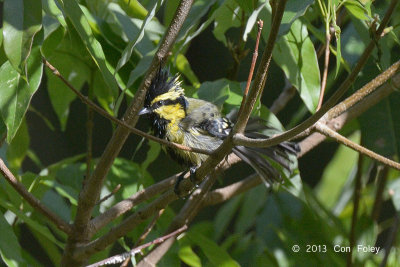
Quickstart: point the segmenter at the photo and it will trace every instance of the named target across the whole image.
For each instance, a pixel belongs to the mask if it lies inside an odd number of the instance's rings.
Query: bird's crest
[[[184,95],[184,91],[181,86],[181,82],[179,79],[179,74],[171,77],[169,71],[166,69],[162,69],[160,68],[156,75],[153,79],[151,84],[148,90],[145,101],[145,106],[150,106],[154,102],[161,100],[168,99],[173,100],[179,97]]]

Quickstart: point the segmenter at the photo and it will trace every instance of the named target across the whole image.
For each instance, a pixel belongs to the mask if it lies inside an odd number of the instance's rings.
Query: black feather
[[[170,76],[169,70],[160,68],[157,73],[155,77],[154,77],[146,95],[144,105],[145,107],[149,107],[153,99],[160,95],[161,95],[169,91],[174,85],[175,78],[176,76],[169,78]]]

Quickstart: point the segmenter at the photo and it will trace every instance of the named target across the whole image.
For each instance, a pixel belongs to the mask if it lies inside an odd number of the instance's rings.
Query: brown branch
[[[179,228],[183,225],[188,225],[193,219],[198,212],[202,207],[202,203],[205,196],[215,182],[217,177],[214,172],[205,180],[203,182],[197,190],[195,190],[178,214],[170,224],[167,233]],[[144,258],[138,263],[137,267],[144,267],[149,265],[155,266],[162,257],[169,249],[173,244],[175,240],[174,236],[167,241],[154,249]]]
[[[67,234],[70,234],[72,231],[72,227],[66,222],[44,205],[32,194],[26,189],[22,183],[20,183],[7,167],[4,163],[0,157],[0,172],[6,180],[18,193],[21,196],[36,210],[43,215],[53,223],[54,223],[56,227]]]
[[[105,178],[115,159],[129,135],[130,131],[125,127],[119,125],[115,131],[100,159],[94,171],[81,192],[79,196],[77,211],[74,223],[72,235],[69,236],[62,260],[61,265],[66,266],[80,266],[87,259],[83,258],[76,260],[73,256],[76,245],[88,242],[88,232],[89,234],[88,223],[92,215],[92,211],[97,201]],[[179,5],[169,26],[163,38],[150,66],[131,103],[124,114],[123,121],[128,125],[134,127],[138,120],[138,113],[143,104],[146,93],[150,85],[152,80],[159,68],[168,56],[171,49],[186,18],[193,3],[193,0],[182,0]]]
[[[134,246],[134,247],[138,247],[145,239],[151,231],[155,225],[157,221],[163,213],[166,210],[162,209],[161,208],[155,215],[151,222],[150,222],[146,228],[143,233],[136,242]],[[133,255],[129,255],[124,261],[121,265],[120,267],[127,267],[131,259],[131,256]]]
[[[366,63],[374,48],[376,43],[380,38],[382,33],[386,26],[392,14],[397,3],[397,0],[392,0],[382,21],[376,33],[374,40],[371,40],[369,44],[364,51],[356,65],[351,73],[327,102],[313,115],[297,126],[285,132],[271,138],[263,139],[254,139],[245,137],[243,134],[238,133],[233,136],[234,144],[237,145],[241,145],[251,147],[266,147],[276,145],[284,141],[290,140],[299,134],[307,130],[315,124],[318,120],[324,116],[327,111],[337,103],[337,102],[347,91],[354,82],[358,74]]]
[[[140,252],[144,249],[152,245],[163,243],[166,240],[170,238],[178,235],[182,233],[188,229],[189,228],[185,225],[175,231],[156,239],[152,241],[137,247],[133,249],[128,252],[114,256],[98,262],[94,264],[89,265],[86,267],[96,267],[113,264],[119,263],[121,262],[128,257],[132,256]]]
[[[282,0],[275,4],[276,8],[273,8],[273,12],[271,28],[266,47],[263,54],[259,67],[250,92],[247,98],[246,97],[246,102],[238,116],[237,121],[232,131],[233,134],[239,133],[243,133],[247,124],[247,122],[253,109],[258,97],[262,96],[262,92],[264,87],[272,56],[272,52],[278,35],[279,29],[284,11],[287,0]]]
[[[133,195],[128,198],[121,201],[103,213],[93,219],[89,222],[91,231],[90,236],[94,234],[113,220],[118,217],[122,215],[140,203],[145,201],[153,197],[158,194],[161,194],[173,187],[179,174],[163,180],[159,182],[137,192]]]
[[[317,107],[316,111],[320,109],[322,105],[326,87],[327,77],[329,65],[330,45],[331,35],[329,31],[329,29],[326,34],[325,54],[324,62],[324,66],[321,85],[320,95]]]
[[[293,85],[287,86],[273,103],[270,108],[269,110],[276,115],[282,110],[293,97],[296,93],[296,88]]]
[[[161,195],[160,197],[127,218],[119,225],[115,227],[105,235],[100,238],[89,243],[89,244],[80,246],[77,250],[75,257],[79,258],[83,258],[96,252],[103,249],[114,242],[120,237],[130,231],[140,223],[150,217],[161,209],[163,209],[173,201],[177,200],[178,198],[173,189],[176,177],[172,177],[164,184],[162,184],[163,187],[167,186],[170,190]],[[133,196],[134,205],[129,199],[122,201],[106,212],[92,220],[88,228],[91,230],[90,235],[92,235],[102,227],[115,218],[125,212],[131,207],[144,199],[157,194],[157,189],[161,187],[160,185],[156,184],[152,186],[151,190],[148,188],[139,192]],[[236,155],[230,154],[227,161],[220,164],[220,168],[225,169],[229,166],[239,161]],[[180,189],[192,190],[192,184],[190,179],[184,179],[180,184]],[[180,191],[184,193],[188,193],[188,191]]]
[[[67,81],[54,66],[51,65],[47,60],[43,59],[44,64],[51,70],[53,74],[61,80],[68,87],[80,98],[82,102],[88,106],[90,110],[94,110],[95,111],[102,116],[106,118],[129,131],[132,133],[161,144],[172,148],[204,154],[210,155],[213,152],[206,150],[197,148],[189,147],[177,143],[166,141],[168,140],[158,138],[152,135],[146,133],[135,128],[131,126],[123,120],[120,120],[111,115],[77,90],[77,89],[72,86],[72,84]]]
[[[263,26],[263,22],[260,18],[257,23],[258,27],[258,31],[254,51],[250,68],[248,78],[246,85],[245,91],[244,91],[242,100],[241,105],[239,110],[239,114],[240,114],[244,106],[247,99],[248,93],[252,79],[254,70],[256,63],[258,55],[258,50],[260,37],[262,30]]]
[[[380,155],[362,146],[357,144],[346,138],[330,128],[326,125],[321,123],[317,123],[315,129],[322,134],[328,136],[332,138],[336,141],[358,152],[382,163],[390,167],[400,170],[400,163],[398,163]]]
[[[400,74],[396,74],[400,69],[400,61],[398,61],[389,68],[349,97],[331,109],[319,122],[326,124],[335,131],[339,131],[344,125],[344,124],[360,115],[368,109],[376,104],[395,90],[395,88],[400,88]],[[326,137],[318,133],[314,133],[309,136],[300,142],[301,151],[299,156],[303,155],[326,139]],[[309,135],[313,129],[304,132],[303,135]],[[387,83],[381,86],[380,85],[390,79],[392,78],[390,83]]]
[[[216,189],[210,192],[206,195],[202,204],[203,207],[207,206],[216,205],[226,201],[234,197],[235,196],[247,191],[252,188],[262,183],[262,179],[256,174],[254,174],[242,180],[224,187]]]

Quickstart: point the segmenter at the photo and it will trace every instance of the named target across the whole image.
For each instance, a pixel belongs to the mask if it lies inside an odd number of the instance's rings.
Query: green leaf
[[[128,43],[121,56],[115,69],[115,73],[125,65],[129,60],[132,54],[133,50],[137,43],[141,41],[144,35],[144,32],[148,24],[152,19],[155,15],[157,11],[160,7],[163,4],[164,0],[154,0],[154,3],[152,8],[143,21],[141,28],[136,37]]]
[[[9,166],[11,170],[16,171],[21,168],[22,163],[25,157],[29,147],[30,140],[27,125],[25,120],[24,119],[14,138],[10,144],[7,149],[7,158]]]
[[[363,145],[377,153],[386,157],[392,157],[395,155],[400,155],[400,116],[398,110],[400,103],[400,94],[395,92],[388,98],[383,99],[383,100],[363,113],[359,120],[361,125],[362,137]]]
[[[118,3],[120,6],[126,13],[129,17],[133,17],[141,19],[144,19],[148,12],[141,4],[139,1],[135,0],[118,0]]]
[[[243,33],[243,40],[246,41],[247,39],[248,34],[250,33],[256,23],[259,16],[259,14],[264,8],[267,3],[267,2],[263,3],[257,8],[257,9],[252,12],[247,21],[244,32]]]
[[[26,223],[31,227],[42,234],[44,236],[51,242],[55,244],[60,248],[63,249],[64,245],[63,243],[56,239],[49,229],[43,224],[35,220],[34,220],[28,216],[23,212],[20,211],[19,208],[14,207],[14,206],[0,198],[0,206],[4,207],[4,208],[9,210],[15,214],[18,218],[22,220]]]
[[[21,247],[17,239],[16,235],[15,235],[11,226],[4,217],[3,213],[0,210],[0,229],[2,242],[1,240],[0,245],[0,254],[3,261],[10,267],[25,266],[26,264],[23,259],[21,255]]]
[[[77,97],[75,93],[70,90],[66,85],[47,68],[46,67],[47,84],[47,88],[49,95],[50,101],[57,116],[60,122],[62,131],[66,130],[65,129],[69,113],[69,107],[72,101]],[[78,90],[80,90],[85,81],[89,80],[89,76],[91,72],[90,68],[85,64],[69,54],[55,53],[49,60],[52,65],[56,67],[63,76]]]
[[[199,257],[197,256],[189,245],[183,245],[185,246],[181,246],[178,253],[179,258],[185,263],[190,266],[195,267],[201,267],[201,261]]]
[[[221,238],[225,231],[230,225],[232,219],[239,207],[240,202],[241,204],[242,197],[239,196],[234,198],[223,204],[223,205],[219,210],[215,217],[214,222],[214,238],[215,240],[219,240]]]
[[[12,66],[9,61],[5,62],[0,68],[0,88],[2,88],[2,95],[0,99],[0,109],[1,115],[7,127],[8,132],[7,135],[7,142],[10,143],[16,133],[29,106],[31,98],[38,88],[42,77],[43,70],[39,47],[33,47],[31,53],[31,55],[28,60],[27,66],[28,72],[30,76],[28,84],[16,70]]]
[[[332,159],[329,164],[325,169],[321,180],[314,190],[319,199],[325,206],[329,207],[333,207],[336,203],[344,184],[352,173],[354,166],[357,166],[358,153],[351,149],[344,146],[340,146]],[[357,132],[348,138],[354,142],[359,143],[360,136],[359,132]]]
[[[221,79],[211,82],[203,82],[198,90],[197,94],[198,94],[199,98],[211,102],[220,107],[224,104],[229,97],[230,90],[229,89],[230,81],[226,79]]]
[[[41,2],[40,0],[5,0],[3,9],[4,11],[3,15],[4,27],[3,26],[4,48],[5,52],[13,68],[24,77],[28,77],[29,73],[28,72],[27,61],[31,51],[34,38],[41,28],[42,15]]]
[[[362,4],[357,1],[353,0],[347,0],[343,2],[347,10],[354,16],[358,19],[365,20],[369,19],[368,18],[366,14],[368,14],[367,10],[366,10]]]
[[[248,191],[245,195],[242,206],[241,205],[240,211],[235,222],[235,233],[245,234],[249,229],[251,227],[255,224],[255,219],[260,210],[263,206],[267,197],[267,191],[265,186],[259,186]]]
[[[110,71],[107,65],[106,59],[101,45],[93,35],[90,25],[87,19],[84,15],[81,9],[75,0],[65,1],[64,0],[63,5],[65,14],[71,21],[74,27],[91,55],[97,66],[101,72],[104,79],[107,85],[114,91],[118,91],[117,83],[114,77]]]
[[[216,39],[224,43],[225,46],[227,46],[227,41],[225,36],[225,32],[230,28],[235,27],[240,27],[240,18],[238,18],[237,14],[241,14],[239,6],[235,0],[228,0],[223,2],[223,3],[214,13],[215,20],[214,25],[213,33]]]
[[[314,1],[312,0],[305,0],[301,1],[295,0],[288,0],[286,4],[284,13],[283,15],[281,24],[279,30],[279,36],[286,34],[290,29],[292,27],[292,23],[293,23],[300,17],[304,15],[308,8]]]
[[[236,261],[232,259],[230,255],[216,243],[212,240],[203,235],[200,231],[194,231],[192,230],[187,233],[188,238],[200,248],[206,256],[211,263],[215,266],[227,267],[236,266],[240,266]]]
[[[300,20],[296,20],[292,25],[290,30],[286,35],[279,38],[273,51],[273,58],[277,64],[281,67],[289,81],[295,86],[308,109],[311,113],[315,112],[319,97],[320,89],[320,73],[316,53],[312,42],[308,34],[307,27]]]

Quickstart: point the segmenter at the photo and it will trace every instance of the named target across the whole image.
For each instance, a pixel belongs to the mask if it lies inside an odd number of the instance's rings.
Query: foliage
[[[0,3],[3,10],[3,22],[0,37],[0,135],[2,142],[0,157],[25,188],[53,212],[68,223],[74,223],[80,193],[87,178],[94,169],[115,125],[98,117],[94,121],[91,109],[80,104],[76,94],[44,65],[42,59],[49,61],[71,85],[86,95],[111,115],[119,118],[137,92],[178,6],[178,0],[129,1],[125,0],[5,0]],[[300,165],[283,185],[269,189],[259,185],[218,205],[206,207],[162,258],[159,266],[173,266],[181,261],[190,266],[304,266],[317,265],[344,266],[348,253],[334,251],[349,246],[354,207],[353,194],[357,176],[361,177],[361,192],[356,224],[353,263],[362,266],[379,266],[389,247],[388,266],[397,266],[400,262],[398,236],[389,244],[392,225],[399,225],[400,207],[400,175],[398,171],[385,167],[350,149],[341,146],[326,153],[328,159],[322,164],[324,155],[307,155]],[[288,0],[273,52],[273,62],[262,98],[252,112],[282,132],[286,126],[290,128],[316,112],[321,88],[321,72],[324,60],[319,53],[324,44],[327,30],[333,34],[329,49],[332,55],[327,80],[327,95],[331,95],[352,69],[373,36],[372,26],[380,23],[389,5],[388,1],[327,0],[307,1]],[[279,1],[196,0],[182,27],[166,64],[172,73],[181,73],[187,95],[213,101],[226,115],[240,105],[256,36],[256,19],[261,18],[265,22],[259,47],[264,47],[269,36],[273,14],[271,5]],[[69,236],[23,199],[5,179],[0,178],[0,256],[6,266],[24,266],[59,265]],[[113,192],[112,197],[97,205],[92,215],[96,217],[117,203],[181,170],[165,156],[157,143],[135,138],[115,160],[102,188],[101,198]],[[342,129],[341,133],[351,140],[389,158],[398,160],[400,155],[400,118],[397,108],[400,104],[398,89],[390,97],[384,99]],[[399,31],[400,9],[398,5],[382,38],[353,85],[353,92],[360,88],[399,59]],[[89,261],[94,262],[131,249],[152,219],[146,219],[114,244],[91,256]],[[37,123],[53,138],[62,135],[67,147],[81,140],[88,144],[68,153],[61,150],[62,144],[52,144],[56,157],[49,159],[45,156],[46,140],[40,139],[41,131]],[[165,234],[171,222],[179,212],[180,204],[167,207],[144,242],[150,241]],[[295,87],[297,94],[278,116],[267,108],[284,89],[286,83]],[[220,188],[249,176],[252,171],[241,165],[221,176]],[[101,237],[124,220],[121,215],[96,233],[95,237]],[[377,254],[357,251],[357,245],[381,247]],[[34,104],[40,92],[49,96],[45,104]],[[134,207],[131,214],[155,199],[151,198]],[[200,77],[208,73],[222,74],[214,80]],[[292,252],[293,245],[299,245],[300,253]],[[381,207],[382,216],[372,216]],[[69,140],[64,134],[68,132],[75,134]],[[221,48],[212,54],[214,43]],[[142,257],[138,256],[132,262],[139,262]],[[53,107],[50,113],[45,105]],[[204,36],[212,40],[208,43]]]

